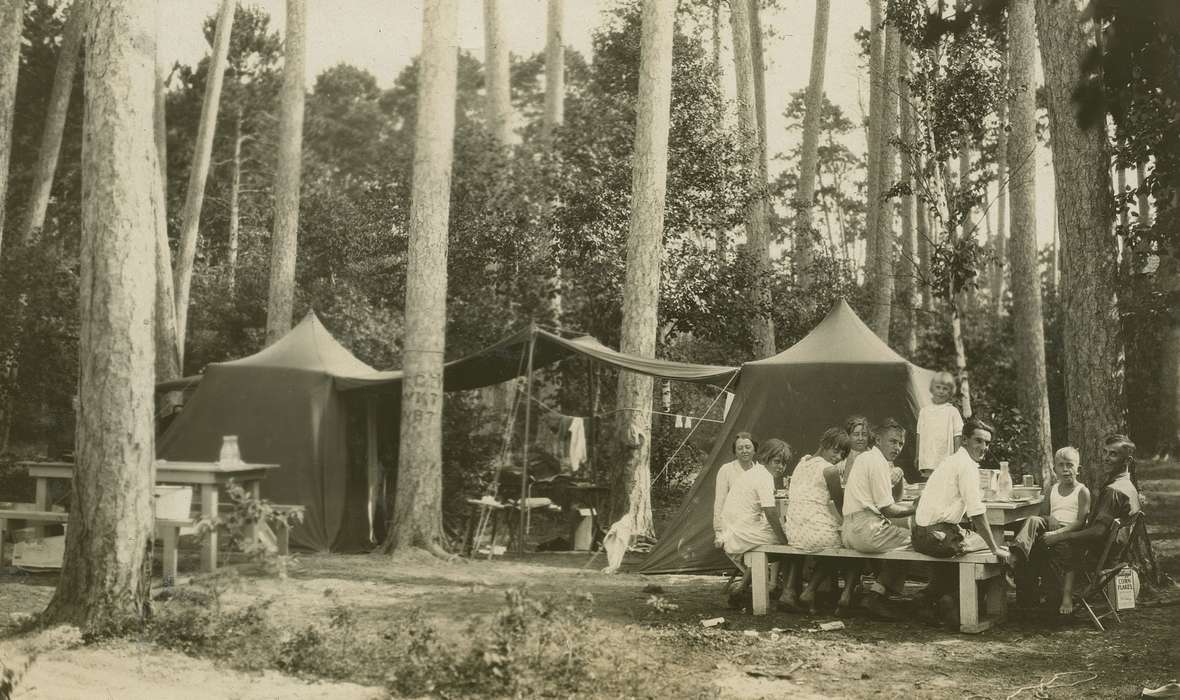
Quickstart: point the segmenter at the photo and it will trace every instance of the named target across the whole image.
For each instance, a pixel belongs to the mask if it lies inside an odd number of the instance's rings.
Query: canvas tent
[[[158,441],[158,457],[170,460],[217,461],[223,435],[237,435],[244,461],[280,464],[261,484],[261,496],[275,503],[305,505],[305,521],[291,531],[293,544],[318,550],[336,549],[353,550],[364,546],[368,539],[363,521],[366,505],[364,470],[350,470],[346,440],[347,407],[333,385],[336,378],[372,374],[374,369],[357,359],[326,330],[314,313],[310,313],[285,336],[259,353],[234,361],[210,364],[183,410]]]
[[[913,447],[912,434],[920,408],[929,402],[928,385],[933,372],[914,366],[891,349],[867,327],[844,301],[840,301],[811,333],[790,348],[772,357],[743,364],[734,401],[707,462],[673,520],[638,570],[643,573],[685,573],[733,568],[723,553],[713,547],[712,518],[714,483],[719,466],[733,459],[730,448],[737,432],[748,431],[761,440],[777,437],[790,442],[797,457],[813,452],[825,428],[842,424],[848,415],[861,414],[875,422],[891,416],[905,425],[912,435],[897,462],[898,466],[912,463]]]
[[[237,435],[244,460],[281,465],[262,482],[262,497],[277,503],[304,505],[307,510],[304,523],[292,531],[293,544],[317,550],[354,551],[368,547],[379,528],[375,521],[382,487],[378,442],[386,465],[395,464],[402,371],[377,371],[357,359],[332,336],[312,312],[289,334],[261,352],[242,359],[209,365],[203,376],[157,384],[157,391],[193,391],[183,410],[158,441],[158,457],[173,460],[215,461],[224,435]],[[604,364],[657,377],[724,387],[732,381],[738,368],[665,361],[618,353],[589,336],[566,338],[532,325],[489,347],[444,365],[444,387],[448,391],[485,387],[526,374],[526,355],[531,351],[535,368],[580,355]],[[348,425],[365,414],[365,436],[352,444],[367,447],[365,455],[349,454]]]

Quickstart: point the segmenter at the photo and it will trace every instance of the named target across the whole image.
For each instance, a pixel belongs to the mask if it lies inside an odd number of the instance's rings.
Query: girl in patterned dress
[[[849,435],[842,429],[834,426],[825,432],[814,456],[805,457],[796,468],[791,478],[785,528],[788,540],[792,546],[812,551],[841,546],[840,519],[829,505],[832,500],[840,500],[841,495],[839,472],[836,463],[847,455],[849,447]],[[815,612],[815,592],[821,580],[830,577],[830,567],[823,561],[817,561],[812,575],[804,591],[796,596],[803,565],[801,556],[792,565],[782,601],[789,607],[804,606]]]

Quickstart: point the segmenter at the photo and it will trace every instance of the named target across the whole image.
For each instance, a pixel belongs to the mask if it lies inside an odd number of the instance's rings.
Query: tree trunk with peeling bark
[[[279,148],[274,189],[274,214],[267,316],[267,344],[273,343],[290,331],[293,313],[301,180],[302,146],[304,116],[306,59],[306,0],[287,0],[287,19],[284,55],[283,83],[280,94]]]
[[[747,240],[747,251],[753,261],[755,282],[751,294],[751,302],[756,309],[753,332],[755,357],[767,357],[775,353],[775,336],[773,319],[770,314],[772,300],[769,281],[771,271],[770,256],[769,207],[766,194],[766,183],[755,89],[755,68],[748,0],[730,0],[730,19],[733,36],[735,72],[737,87],[738,117],[742,148],[746,156],[747,179],[750,184],[750,198],[746,205],[745,225]]]
[[[153,135],[154,87],[157,24],[155,0],[93,0],[87,4],[85,81],[79,351],[79,400],[76,465],[72,483],[72,500],[60,581],[41,619],[48,624],[69,623],[88,631],[107,631],[144,617],[149,595],[154,471],[153,389],[154,381],[153,321],[155,279],[142,271],[153,269],[157,156]]]
[[[3,242],[9,171],[9,164],[12,148],[12,136],[21,48],[21,39],[23,27],[24,0],[0,0],[0,246]]]
[[[383,550],[389,552],[420,548],[444,556],[442,518],[442,456],[443,362],[445,347],[448,226],[454,142],[458,55],[457,0],[438,0],[424,6],[422,48],[419,64],[418,103],[411,202],[405,310],[404,350],[398,474],[393,517]]]
[[[810,73],[806,96],[798,184],[795,200],[796,229],[794,239],[795,267],[801,288],[808,288],[810,281],[810,269],[813,263],[815,240],[812,218],[817,172],[820,126],[823,103],[827,40],[831,0],[816,0]]]
[[[1074,0],[1036,0],[1036,21],[1049,117],[1058,214],[1060,218],[1062,279],[1060,288],[1064,329],[1068,440],[1085,455],[1101,455],[1103,435],[1123,428],[1123,389],[1119,364],[1121,349],[1116,298],[1117,250],[1112,232],[1113,216],[1108,143],[1102,127],[1083,130],[1076,121],[1073,93],[1081,78],[1080,62],[1093,41],[1091,34],[1083,29],[1081,6]],[[1091,488],[1097,486],[1097,459],[1084,473]]]
[[[181,214],[179,255],[174,276],[174,289],[176,298],[177,347],[183,362],[192,273],[195,260],[200,221],[214,138],[236,4],[236,0],[222,0],[216,25],[205,91],[185,200]]]
[[[620,351],[645,357],[654,357],[658,328],[657,318],[665,206],[670,115],[675,0],[642,0],[642,28],[630,222],[628,238]],[[611,473],[611,529],[634,536],[653,534],[651,503],[651,405],[653,398],[653,379],[642,374],[620,372],[617,400],[619,408],[618,439],[622,448]],[[745,0],[735,0],[735,5],[745,6]]]
[[[1011,244],[1010,249],[1018,407],[1028,423],[1032,454],[1026,456],[1033,464],[1022,472],[1036,474],[1045,489],[1054,481],[1047,380],[1041,282],[1038,260],[1036,202],[1036,165],[1035,42],[1034,0],[1014,0],[1010,6],[1009,27],[1011,87],[1013,91],[1008,160],[1014,165],[1008,183],[1011,199]]]
[[[488,128],[496,142],[502,147],[510,146],[512,134],[511,122],[510,63],[508,45],[504,30],[500,0],[484,0],[483,7],[485,50],[485,117]]]

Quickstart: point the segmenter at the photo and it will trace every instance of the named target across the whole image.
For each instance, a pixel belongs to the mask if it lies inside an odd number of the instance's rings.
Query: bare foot
[[[1074,606],[1071,598],[1064,598],[1059,608],[1059,614],[1064,615],[1069,615],[1073,614]]]
[[[779,601],[783,606],[792,609],[799,609],[799,597],[793,592],[787,589],[780,598]]]

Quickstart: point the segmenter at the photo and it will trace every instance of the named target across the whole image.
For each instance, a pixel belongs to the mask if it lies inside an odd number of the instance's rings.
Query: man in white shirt
[[[842,539],[846,547],[867,553],[879,553],[908,546],[910,539],[909,531],[890,523],[889,518],[907,517],[913,513],[913,507],[895,503],[892,491],[891,464],[900,453],[905,443],[906,431],[895,419],[887,419],[874,430],[875,445],[857,457],[852,464],[844,494]],[[904,586],[906,567],[903,561],[883,561],[880,572],[870,590],[862,600],[862,606],[875,616],[887,619],[896,619],[897,615],[886,605],[887,592],[900,594]]]
[[[915,550],[929,556],[944,558],[956,557],[966,552],[989,549],[1003,562],[1009,558],[1009,552],[1001,542],[996,542],[987,520],[979,482],[979,462],[986,454],[994,433],[992,426],[972,418],[963,427],[964,442],[960,449],[939,463],[928,480],[916,508],[912,536],[912,545]],[[958,613],[953,594],[957,591],[955,566],[936,565],[933,569],[933,578],[925,596],[929,603],[937,603],[949,618]],[[959,523],[969,517],[974,531],[965,530]]]

